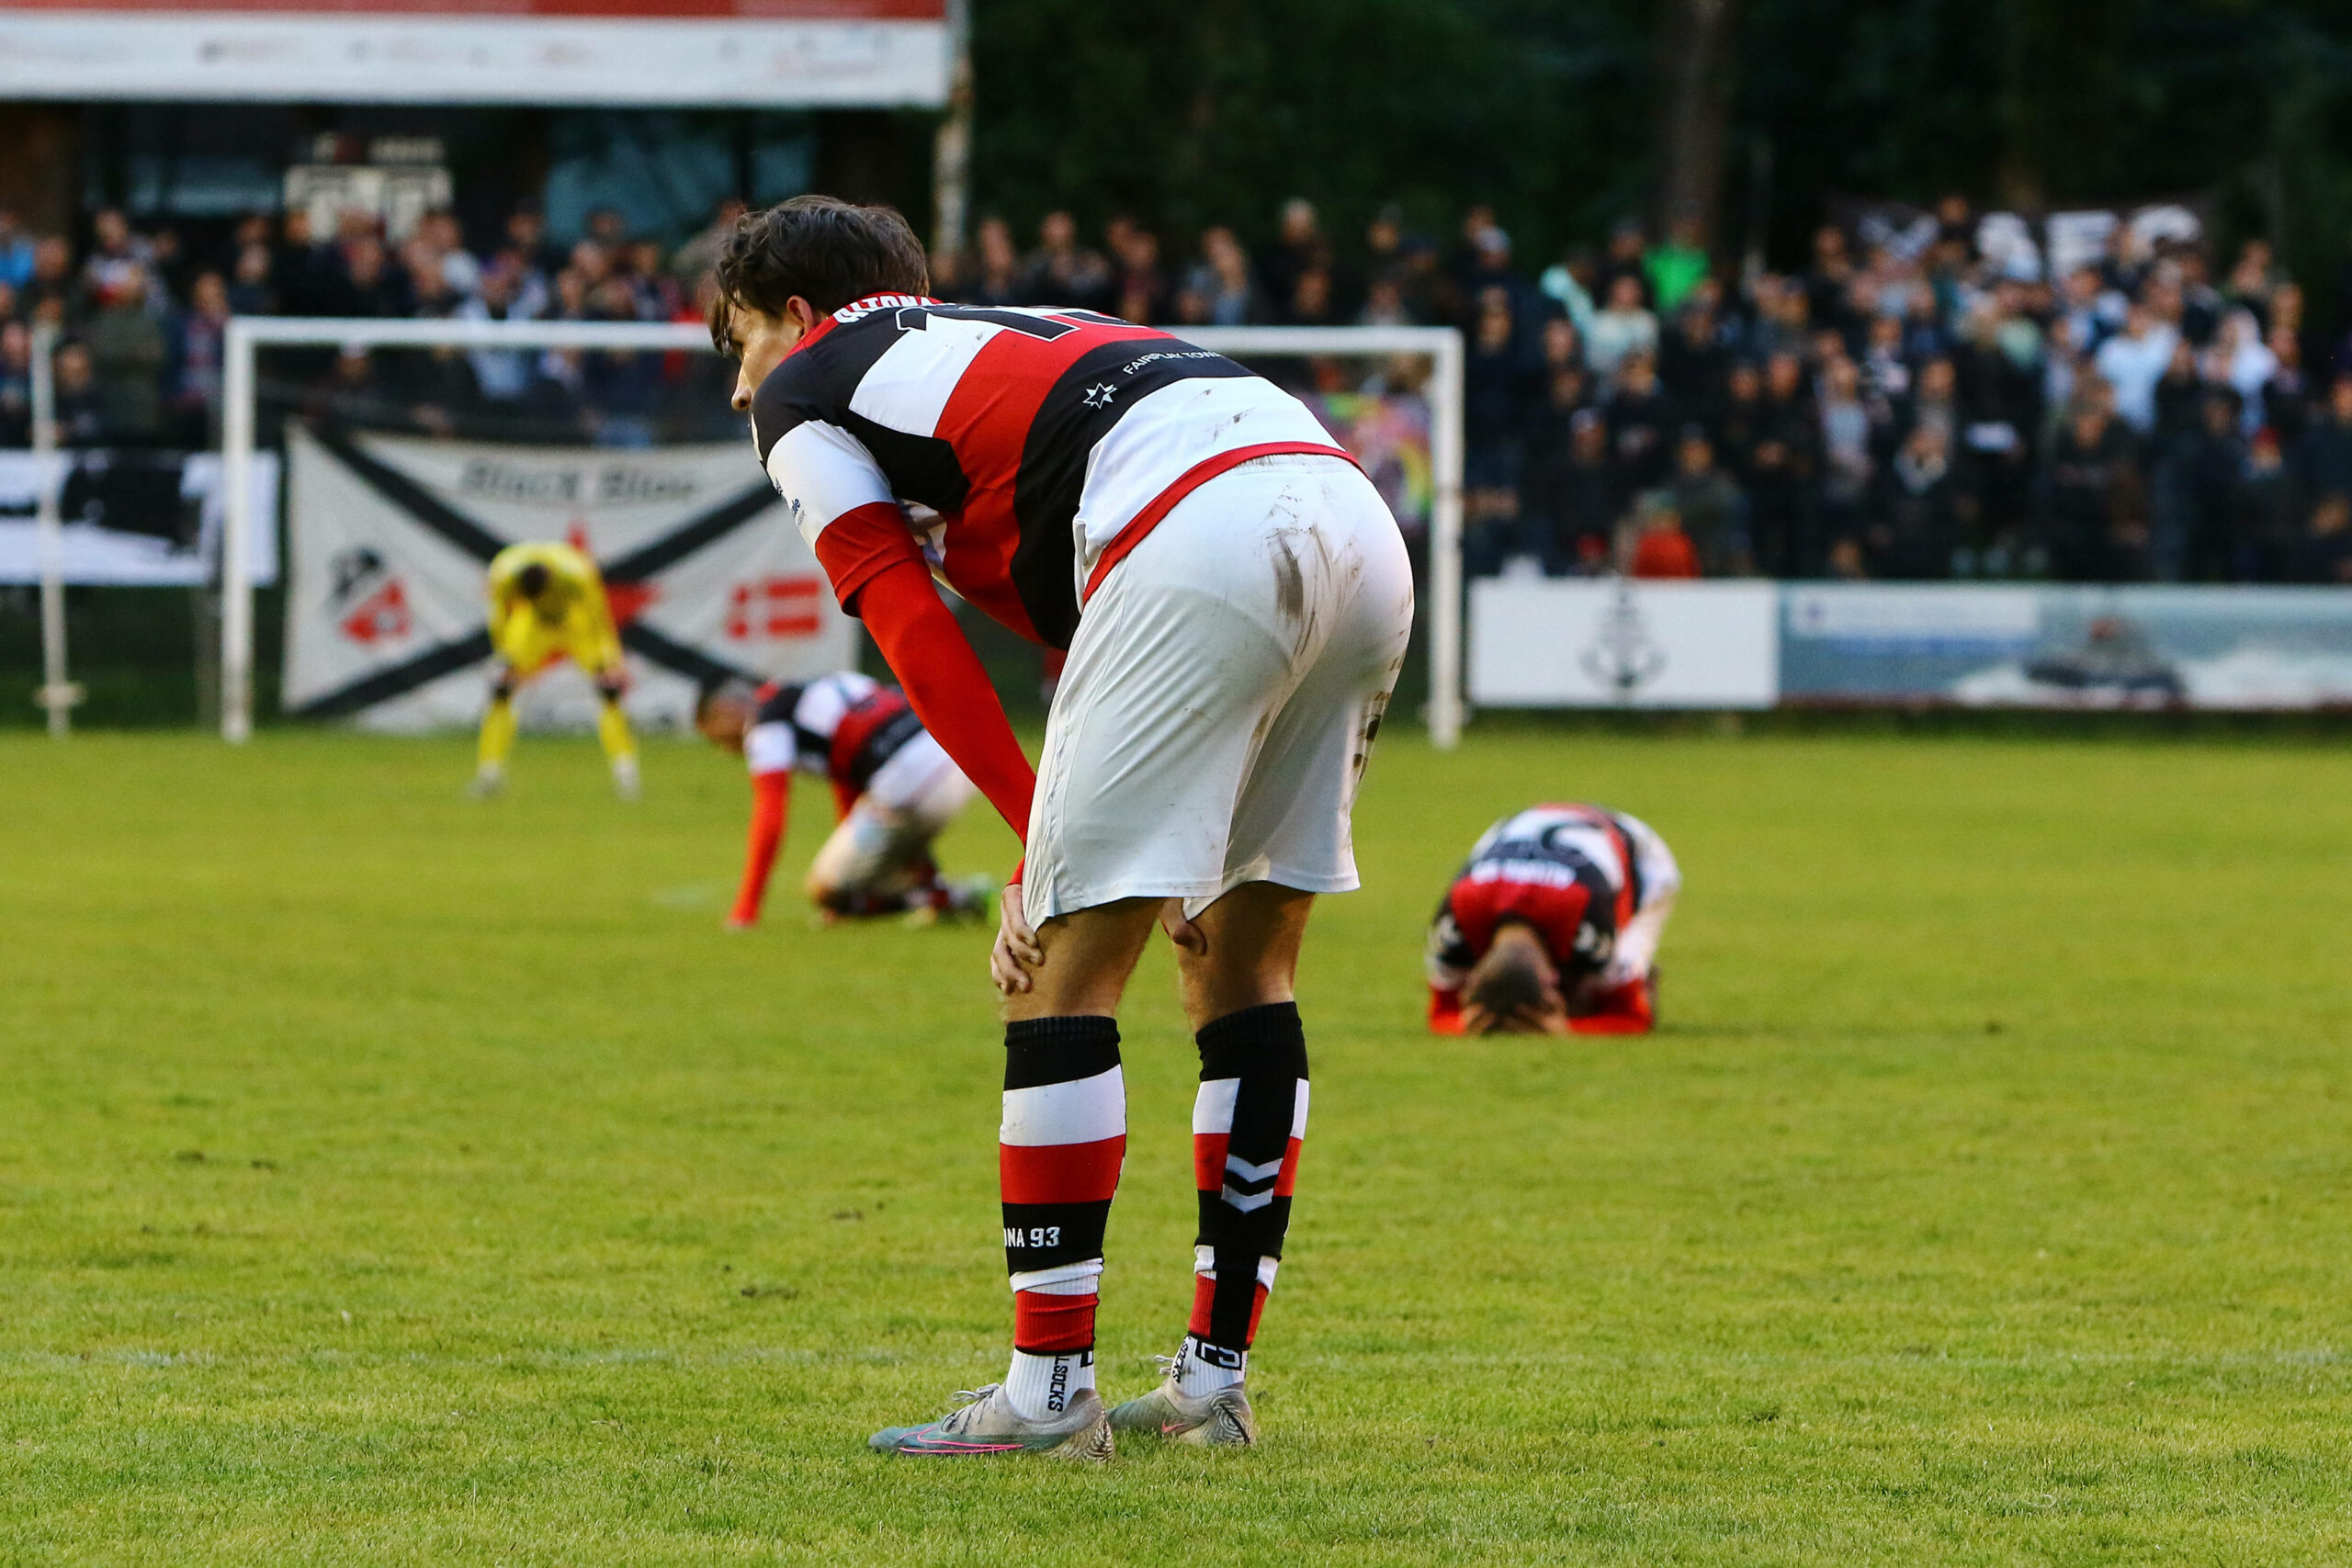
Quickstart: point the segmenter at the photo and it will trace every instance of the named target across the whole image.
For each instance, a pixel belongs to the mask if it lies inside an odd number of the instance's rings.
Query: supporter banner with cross
[[[502,446],[295,426],[288,431],[289,567],[282,703],[290,715],[352,717],[365,728],[405,732],[473,724],[483,710],[492,650],[486,627],[485,568],[500,548],[523,540],[561,540],[583,548],[599,562],[633,681],[625,706],[640,725],[686,725],[700,683],[734,675],[758,680],[803,677],[849,666],[856,660],[856,625],[836,608],[819,566],[740,441],[635,451]],[[587,679],[566,663],[526,683],[516,705],[526,728],[587,728],[594,724],[597,700]]]

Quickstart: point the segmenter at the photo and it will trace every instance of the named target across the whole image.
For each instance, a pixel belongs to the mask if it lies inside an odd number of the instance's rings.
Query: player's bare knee
[[[1036,1018],[1116,1015],[1135,959],[1120,964],[1115,954],[1091,945],[1069,942],[1067,931],[1053,931],[1060,922],[1051,920],[1038,930],[1039,944],[1046,955],[1044,964],[1028,969],[1031,989],[1004,997],[1003,1014],[1007,1022]]]
[[[1127,981],[1157,921],[1158,899],[1125,899],[1071,912],[1039,922],[1035,931],[1045,962],[1028,970],[1032,987],[1005,998],[1004,1015],[1009,1021],[1043,1017],[1115,1014]]]
[[[1232,889],[1194,918],[1205,942],[1202,951],[1179,948],[1180,987],[1186,1010],[1195,1026],[1248,1008],[1294,999],[1297,961],[1314,895],[1272,883],[1254,882]]]
[[[1287,955],[1261,951],[1244,952],[1229,942],[1221,943],[1213,940],[1207,954],[1180,953],[1180,993],[1189,1021],[1195,1030],[1217,1019],[1254,1007],[1294,1000],[1295,974],[1295,953]]]
[[[1180,989],[1187,1015],[1196,1029],[1214,1020],[1253,1007],[1294,1000],[1297,958],[1314,896],[1270,883],[1250,883],[1231,890],[1194,919],[1205,940],[1203,951],[1179,950]]]

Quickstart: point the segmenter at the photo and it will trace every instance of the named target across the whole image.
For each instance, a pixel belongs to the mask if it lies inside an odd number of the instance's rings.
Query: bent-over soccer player
[[[500,794],[518,726],[512,699],[520,685],[560,660],[571,658],[594,682],[601,702],[598,732],[617,795],[633,801],[640,789],[636,745],[620,704],[629,682],[601,574],[586,552],[563,544],[534,541],[509,545],[488,566],[489,629],[498,661],[479,736],[477,773],[471,790],[479,797]]]
[[[941,1420],[876,1433],[873,1447],[899,1454],[1109,1456],[1114,1427],[1199,1443],[1248,1445],[1258,1430],[1246,1390],[1248,1354],[1281,1255],[1308,1109],[1306,1055],[1293,979],[1314,896],[1357,886],[1349,819],[1363,768],[1402,660],[1412,612],[1411,576],[1398,531],[1374,487],[1301,403],[1230,361],[1165,334],[1084,310],[975,309],[929,299],[923,250],[896,212],[807,196],[741,220],[721,251],[713,335],[742,361],[734,400],[750,411],[758,455],[847,610],[863,619],[925,726],[1025,840],[1025,865],[1005,890],[991,965],[1007,1021],[1000,1173],[1015,1339],[1008,1377]],[[1172,938],[1202,1068],[1193,1125],[1199,1219],[1191,1323],[1159,1387],[1106,1413],[1094,1386],[1095,1317],[1104,1230],[1126,1139],[1116,1014],[1125,985],[1156,924]],[[1014,632],[1068,655],[1035,777],[934,577]]]

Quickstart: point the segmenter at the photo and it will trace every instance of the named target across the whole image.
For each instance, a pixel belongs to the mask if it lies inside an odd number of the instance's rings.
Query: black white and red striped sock
[[[1125,1105],[1115,1020],[1091,1015],[1029,1020],[1008,1024],[1000,1159],[1004,1240],[1014,1303],[1014,1350],[1005,1389],[1016,1411],[1033,1419],[1059,1414],[1080,1391],[1094,1387],[1095,1318],[1107,1214],[1117,1186],[1125,1144]]]
[[[1182,1392],[1195,1395],[1242,1381],[1261,1314],[1275,1277],[1287,1224],[1308,1109],[1307,1066],[1302,1023],[1295,1002],[1253,1007],[1212,1021],[1195,1036],[1202,1064],[1193,1119],[1193,1143],[1199,1216],[1194,1306],[1174,1374]]]

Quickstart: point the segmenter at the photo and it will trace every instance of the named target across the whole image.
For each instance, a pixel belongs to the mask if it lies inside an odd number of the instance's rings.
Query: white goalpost
[[[1431,367],[1426,392],[1430,408],[1430,453],[1431,489],[1426,617],[1430,665],[1426,720],[1432,744],[1444,750],[1456,746],[1464,721],[1462,544],[1464,459],[1464,338],[1451,327],[1183,327],[1168,329],[1202,348],[1246,361],[1252,356],[1426,355]]]
[[[70,734],[72,708],[81,700],[81,689],[68,680],[62,526],[59,505],[62,477],[57,469],[59,449],[53,362],[59,341],[58,328],[44,321],[32,327],[28,389],[31,448],[40,467],[36,497],[39,568],[39,600],[44,676],[35,702],[46,710],[47,733],[60,739]]]
[[[669,323],[237,317],[229,321],[224,339],[222,450],[225,509],[221,554],[221,736],[232,744],[249,739],[253,727],[254,618],[252,549],[256,520],[251,484],[257,428],[257,355],[261,349],[310,347],[712,351],[707,331],[697,323]],[[1449,749],[1457,742],[1463,719],[1461,537],[1463,457],[1463,339],[1455,329],[1399,327],[1231,327],[1175,329],[1197,346],[1247,360],[1253,356],[1420,356],[1429,359],[1430,502],[1428,627],[1430,662],[1427,720],[1433,743]]]

